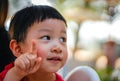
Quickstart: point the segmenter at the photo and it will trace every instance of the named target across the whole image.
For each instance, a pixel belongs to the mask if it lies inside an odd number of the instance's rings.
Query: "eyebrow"
[[[42,32],[47,31],[51,32],[53,30],[47,29],[42,29],[38,30],[38,32]]]
[[[52,32],[52,30],[50,29],[40,29],[42,30],[38,30],[38,32],[46,32],[44,31]],[[62,30],[61,33],[65,33],[66,35],[66,31],[64,30]]]

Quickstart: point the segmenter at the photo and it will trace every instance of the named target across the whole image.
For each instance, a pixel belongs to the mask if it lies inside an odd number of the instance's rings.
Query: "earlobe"
[[[21,55],[21,48],[19,44],[19,43],[16,42],[16,40],[11,40],[10,43],[10,48],[13,53],[13,55],[17,57]]]

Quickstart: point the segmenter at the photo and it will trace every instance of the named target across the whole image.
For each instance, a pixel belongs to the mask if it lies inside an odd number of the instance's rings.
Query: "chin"
[[[49,68],[49,72],[55,73],[56,72],[61,68]]]

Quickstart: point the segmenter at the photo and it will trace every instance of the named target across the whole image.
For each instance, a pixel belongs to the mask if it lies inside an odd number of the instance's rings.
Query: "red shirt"
[[[0,81],[3,81],[4,78],[9,69],[11,69],[14,65],[15,64],[11,63],[9,64],[5,67],[5,68],[0,74]],[[62,77],[60,75],[56,73],[56,80],[54,81],[64,81]]]

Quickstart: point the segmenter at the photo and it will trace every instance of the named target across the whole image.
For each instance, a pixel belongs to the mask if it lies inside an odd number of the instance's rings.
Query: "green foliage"
[[[97,69],[96,71],[97,71],[101,79],[101,81],[120,81],[117,76],[115,79],[114,77],[113,79],[112,74],[114,70],[115,69],[113,69],[109,67],[108,68],[100,70]]]

